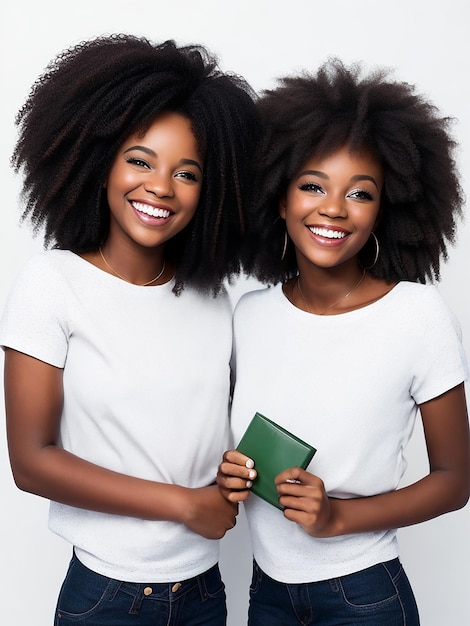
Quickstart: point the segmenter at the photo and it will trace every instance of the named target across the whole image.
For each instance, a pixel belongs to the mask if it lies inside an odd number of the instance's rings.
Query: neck
[[[114,275],[124,281],[139,286],[149,286],[155,284],[163,275],[165,271],[165,261],[162,257],[160,269],[149,279],[145,279],[135,278],[129,270],[129,268],[121,270],[120,266],[109,260],[109,259],[104,251],[102,246],[100,246],[98,251],[101,259],[104,265],[103,269]],[[145,261],[141,261],[139,269],[145,268]]]
[[[323,303],[320,307],[318,300],[318,296],[313,296],[302,280],[300,273],[296,281],[293,286],[292,293],[293,303],[297,305],[295,299],[301,306],[298,308],[302,308],[308,312],[319,315],[323,315],[330,311],[332,311],[346,300],[359,289],[364,280],[366,273],[364,268],[358,277],[356,274],[354,281],[349,287],[346,285],[342,293],[338,292],[336,296],[331,298],[331,302],[328,304]]]

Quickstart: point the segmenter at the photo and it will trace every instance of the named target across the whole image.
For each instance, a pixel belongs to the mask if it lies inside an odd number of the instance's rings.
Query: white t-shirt
[[[215,480],[218,465],[228,444],[228,417],[231,341],[231,308],[227,293],[213,299],[187,287],[178,298],[172,292],[173,282],[153,287],[135,286],[102,271],[69,251],[53,250],[35,255],[26,265],[12,288],[0,326],[0,344],[20,351],[64,370],[64,404],[60,431],[61,445],[74,454],[106,468],[144,479],[190,487],[207,486]],[[94,571],[119,580],[163,582],[186,579],[202,573],[218,561],[218,542],[206,539],[177,523],[145,520],[90,511],[51,502],[49,527],[73,545],[80,560]]]
[[[256,410],[278,423],[318,449],[307,470],[323,479],[329,495],[339,498],[369,496],[397,489],[406,467],[404,451],[412,432],[419,405],[454,387],[467,378],[467,367],[458,323],[443,301],[436,287],[402,282],[381,299],[369,306],[348,313],[329,316],[312,315],[293,306],[284,295],[280,286],[247,293],[239,300],[234,317],[236,381],[231,420],[235,444],[239,441]],[[392,530],[317,539],[310,536],[298,525],[286,519],[281,511],[252,494],[245,504],[255,558],[262,569],[271,577],[281,582],[296,583],[313,582],[351,573],[397,556],[396,530]]]

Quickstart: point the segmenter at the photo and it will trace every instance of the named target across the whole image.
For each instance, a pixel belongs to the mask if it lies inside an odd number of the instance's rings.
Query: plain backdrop
[[[0,9],[1,109],[0,308],[20,265],[32,252],[42,248],[42,240],[34,240],[28,228],[19,226],[19,182],[8,165],[16,135],[14,119],[31,86],[53,56],[61,50],[84,39],[116,31],[144,35],[153,40],[175,39],[179,43],[203,43],[218,55],[223,69],[244,75],[257,91],[273,86],[277,76],[315,68],[329,56],[338,56],[346,62],[363,61],[367,69],[378,65],[392,68],[397,78],[414,84],[434,101],[445,114],[456,118],[454,133],[461,146],[457,157],[461,167],[463,188],[469,195],[470,145],[470,80],[469,9],[468,0],[395,0],[388,2],[361,0],[298,1],[250,0],[235,2],[175,0],[167,1],[82,0],[78,3],[53,0],[2,0]],[[51,626],[57,593],[72,550],[47,529],[47,501],[16,489],[11,476],[4,431],[4,416],[2,404],[0,447],[1,513],[0,517],[1,623],[10,626]],[[401,555],[415,590],[424,626],[469,626],[470,606],[468,600],[470,549],[470,508],[400,531]],[[250,544],[243,512],[236,527],[222,542],[221,568],[227,587],[230,626],[245,625],[251,567]],[[470,314],[468,296],[470,228],[468,221],[460,226],[458,242],[442,272],[441,291],[461,321],[466,349],[470,353]],[[407,483],[428,471],[422,433],[419,424],[408,449]],[[243,291],[259,287],[255,282],[241,278],[231,290],[234,304]]]

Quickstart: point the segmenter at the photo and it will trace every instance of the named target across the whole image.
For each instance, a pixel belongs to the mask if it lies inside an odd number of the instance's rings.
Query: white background
[[[128,32],[159,41],[170,38],[180,43],[203,43],[219,56],[222,68],[244,75],[256,90],[272,87],[275,77],[307,68],[313,70],[331,54],[348,62],[363,60],[368,68],[378,65],[394,68],[396,78],[414,83],[446,113],[457,118],[455,133],[461,147],[458,156],[465,190],[469,196],[470,136],[470,83],[469,6],[467,0],[394,0],[386,3],[375,0],[303,0],[286,2],[246,0],[238,2],[172,0],[160,1],[84,0],[75,3],[56,0],[3,0],[0,8],[1,118],[0,308],[20,264],[42,244],[33,238],[28,228],[19,226],[18,182],[8,165],[15,138],[14,116],[29,91],[30,86],[53,56],[63,49],[86,38],[111,32]],[[47,530],[47,501],[16,490],[10,472],[3,426],[0,437],[0,511],[1,623],[10,626],[50,626],[58,590],[70,555],[70,547]],[[400,532],[401,554],[419,602],[423,626],[469,626],[470,608],[468,600],[470,549],[470,506],[462,510]],[[241,626],[246,623],[246,608],[251,567],[249,539],[244,518],[240,514],[237,527],[223,540],[221,566],[228,592],[229,626]],[[468,297],[470,228],[467,220],[459,230],[458,243],[442,273],[441,290],[462,323],[466,350],[470,354],[470,315]],[[421,431],[418,427],[410,445],[407,482],[427,471]],[[232,292],[234,302],[244,290],[258,286],[251,281],[240,280]]]

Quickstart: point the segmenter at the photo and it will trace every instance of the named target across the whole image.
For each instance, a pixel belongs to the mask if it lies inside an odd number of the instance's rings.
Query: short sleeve
[[[424,334],[416,345],[414,362],[416,367],[410,392],[417,404],[421,404],[442,394],[464,381],[468,380],[468,364],[462,341],[462,333],[459,321],[442,297],[435,286],[426,288],[419,328],[415,330]]]
[[[28,260],[18,275],[9,292],[0,322],[0,345],[4,348],[10,348],[28,355],[60,368],[64,367],[68,347],[69,327],[66,303],[67,286],[57,266],[53,263],[46,252],[36,254]]]

